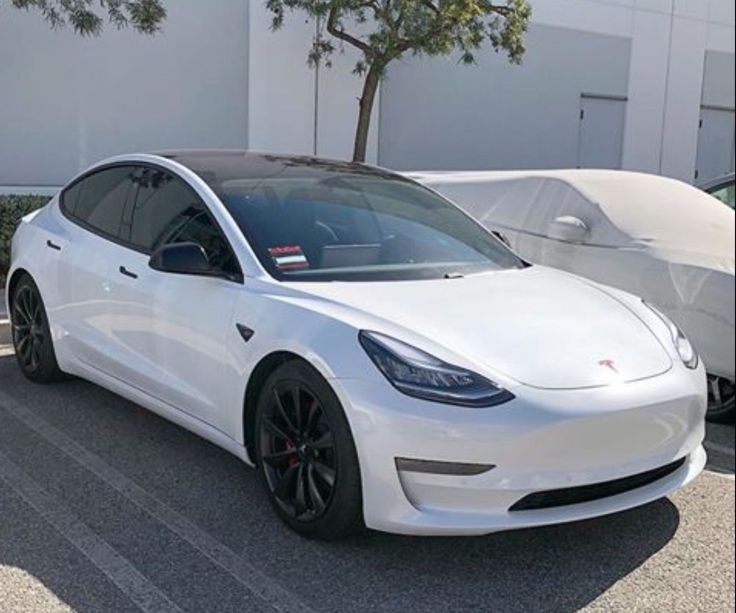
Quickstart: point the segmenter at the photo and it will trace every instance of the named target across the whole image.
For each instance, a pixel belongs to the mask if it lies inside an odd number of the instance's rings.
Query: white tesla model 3
[[[235,152],[178,152],[121,156],[100,163],[73,180],[45,208],[25,218],[14,237],[7,295],[18,363],[28,379],[43,382],[74,374],[113,390],[229,450],[258,469],[275,511],[290,527],[307,536],[335,539],[361,526],[405,534],[475,534],[582,519],[622,510],[665,496],[696,477],[704,465],[705,373],[688,341],[670,320],[632,295],[544,267],[528,265],[446,199],[412,181],[382,170],[340,162]]]

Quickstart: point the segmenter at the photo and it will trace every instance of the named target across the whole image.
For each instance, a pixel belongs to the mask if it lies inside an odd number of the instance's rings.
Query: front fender
[[[295,300],[293,292],[283,292],[279,284],[246,278],[244,289],[236,305],[231,326],[233,333],[229,338],[231,345],[229,353],[237,360],[236,368],[239,376],[230,398],[231,406],[227,413],[227,432],[233,438],[244,444],[244,403],[253,372],[264,359],[276,353],[290,353],[308,362],[331,384],[340,398],[339,379],[361,379],[387,386],[385,380],[362,349],[358,340],[359,327],[321,311],[317,301],[299,297]],[[254,333],[247,341],[236,331],[238,325],[250,328]]]

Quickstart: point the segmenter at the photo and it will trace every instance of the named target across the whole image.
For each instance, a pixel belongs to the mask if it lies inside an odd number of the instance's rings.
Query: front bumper
[[[701,367],[695,372],[677,368],[659,377],[633,383],[583,390],[549,391],[522,386],[512,390],[517,398],[503,405],[484,409],[467,409],[412,399],[385,385],[355,380],[332,380],[351,425],[361,465],[365,521],[369,528],[403,534],[469,535],[578,520],[620,511],[661,498],[694,479],[702,471],[707,458],[702,446],[706,405],[705,377]],[[686,460],[678,469],[647,485],[588,502],[534,510],[512,511],[510,507],[532,493],[614,481],[661,467],[681,459]],[[395,458],[494,465],[492,469],[477,475],[453,475],[398,471]]]

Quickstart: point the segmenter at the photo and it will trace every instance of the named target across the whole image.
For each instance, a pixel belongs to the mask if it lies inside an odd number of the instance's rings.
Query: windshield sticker
[[[277,269],[281,271],[303,270],[309,268],[309,263],[300,246],[280,246],[268,248],[268,251]]]

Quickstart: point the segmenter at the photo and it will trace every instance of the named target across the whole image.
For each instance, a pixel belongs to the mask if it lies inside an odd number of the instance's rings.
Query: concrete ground
[[[0,358],[0,611],[7,612],[226,611],[427,612],[484,611],[734,611],[734,427],[712,426],[707,434],[711,457],[707,473],[672,497],[621,514],[570,525],[497,534],[479,538],[407,538],[368,532],[343,543],[308,542],[286,530],[272,514],[253,471],[213,445],[94,385],[81,381],[36,387],[21,377],[11,354]]]

